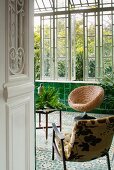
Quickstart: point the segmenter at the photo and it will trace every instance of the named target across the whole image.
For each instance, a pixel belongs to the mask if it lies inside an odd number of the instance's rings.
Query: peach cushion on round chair
[[[92,86],[82,86],[75,89],[69,94],[68,99],[69,106],[75,110],[83,112],[91,111],[92,110],[101,104],[103,100],[104,96],[104,89],[102,87],[98,86],[94,86],[90,85]]]

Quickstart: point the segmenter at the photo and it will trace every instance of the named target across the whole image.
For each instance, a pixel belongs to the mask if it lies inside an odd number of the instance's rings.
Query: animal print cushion
[[[67,160],[70,156],[71,152],[71,147],[72,147],[70,142],[71,136],[71,134],[69,133],[64,133],[64,138],[65,136],[64,143],[64,149],[66,158]],[[55,140],[57,144],[58,152],[59,150],[60,155],[62,155],[62,150],[61,143],[60,139],[56,137]]]
[[[114,132],[114,116],[110,116],[110,117],[96,119],[88,120],[81,120],[74,123],[73,129],[71,134],[65,134],[64,145],[65,154],[66,160],[79,161],[88,161],[105,155],[106,153],[110,148]],[[56,141],[58,149],[61,155],[61,146],[60,139],[59,141],[56,137]]]

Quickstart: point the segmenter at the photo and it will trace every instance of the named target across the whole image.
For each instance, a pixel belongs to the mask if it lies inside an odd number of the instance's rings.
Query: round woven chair
[[[75,110],[82,112],[87,112],[92,110],[99,106],[102,102],[104,97],[104,89],[102,87],[98,86],[91,85],[89,86],[82,86],[75,89],[69,94],[68,99],[69,106]]]

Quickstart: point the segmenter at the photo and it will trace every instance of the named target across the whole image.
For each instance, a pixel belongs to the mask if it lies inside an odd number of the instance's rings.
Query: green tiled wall
[[[68,96],[70,92],[74,89],[83,85],[83,86],[86,85],[93,85],[95,84],[80,83],[72,82],[74,83],[60,82],[42,82],[36,81],[35,84],[35,99],[37,96],[37,88],[39,87],[40,83],[43,83],[44,87],[46,88],[50,86],[50,87],[54,87],[58,90],[60,99],[62,103],[63,102],[67,107],[67,110],[70,111],[75,111],[69,107],[68,102]],[[104,113],[102,114],[107,113],[109,112],[109,110],[106,110],[104,105],[104,108],[99,107],[92,111],[92,112],[97,113]],[[110,114],[113,112],[114,111],[110,111]]]
[[[83,84],[77,84],[71,83],[73,84],[69,83],[65,83],[55,82],[57,83],[53,82],[54,83],[51,82],[35,82],[35,97],[37,94],[37,89],[40,84],[41,83],[43,83],[44,87],[46,88],[50,86],[50,87],[54,87],[58,90],[60,99],[61,101],[62,102],[68,106],[68,96],[71,91],[75,88]]]

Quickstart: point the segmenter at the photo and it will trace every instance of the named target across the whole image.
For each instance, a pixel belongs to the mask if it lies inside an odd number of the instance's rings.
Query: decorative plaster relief
[[[25,58],[24,41],[24,20],[25,22],[24,13],[24,0],[9,0],[8,9],[8,42],[9,64],[9,69],[10,75],[21,74],[23,74],[24,70]]]
[[[16,49],[12,47],[9,52],[9,69],[12,74],[21,73],[22,73],[22,72],[24,68],[24,49],[20,47],[16,50]]]

